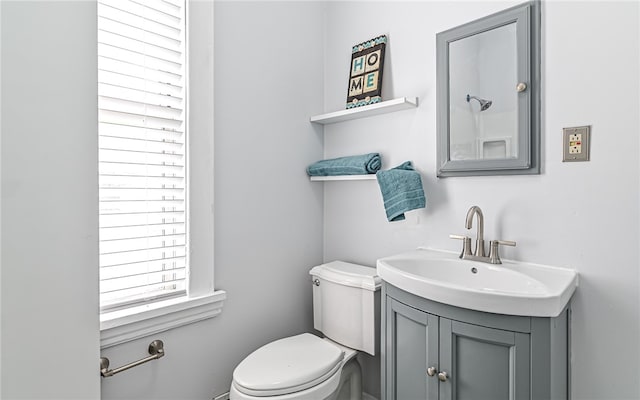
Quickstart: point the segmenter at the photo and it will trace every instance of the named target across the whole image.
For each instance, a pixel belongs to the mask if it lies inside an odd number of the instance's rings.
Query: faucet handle
[[[490,260],[490,263],[495,264],[500,264],[502,263],[499,256],[499,250],[498,252],[499,245],[511,246],[515,247],[517,242],[513,241],[497,240],[491,240],[490,243],[490,252],[489,256]]]
[[[471,251],[471,239],[469,236],[461,235],[455,235],[451,234],[448,236],[452,239],[462,240],[463,242],[463,248],[459,258],[464,258],[464,257],[472,254]]]

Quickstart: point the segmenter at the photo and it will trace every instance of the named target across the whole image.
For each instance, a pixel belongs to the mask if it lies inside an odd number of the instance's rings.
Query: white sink
[[[416,250],[377,260],[377,271],[381,279],[405,291],[430,300],[464,308],[500,314],[543,317],[557,317],[567,304],[578,284],[578,274],[575,270],[507,260],[502,260],[502,264],[495,265],[476,261],[461,260],[456,253],[427,249]]]

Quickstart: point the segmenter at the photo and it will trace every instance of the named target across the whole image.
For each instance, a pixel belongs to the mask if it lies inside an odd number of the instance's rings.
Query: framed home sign
[[[385,48],[387,41],[386,34],[364,42],[354,46],[353,45],[350,69],[348,93],[346,109],[377,103],[382,101],[381,92]]]

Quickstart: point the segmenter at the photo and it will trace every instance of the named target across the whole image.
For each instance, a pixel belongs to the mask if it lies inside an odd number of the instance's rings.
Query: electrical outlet
[[[563,128],[563,162],[585,161],[589,161],[590,128],[590,126],[585,126],[581,127]]]
[[[569,134],[569,154],[581,154],[582,152],[582,136],[581,132],[576,134]]]

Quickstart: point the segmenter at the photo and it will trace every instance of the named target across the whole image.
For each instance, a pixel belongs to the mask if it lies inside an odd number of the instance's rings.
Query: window
[[[187,0],[97,0],[98,18],[99,226],[101,332],[125,325],[137,324],[123,333],[122,329],[103,338],[103,347],[135,338],[138,331],[148,334],[216,315],[220,312],[224,292],[212,292],[211,286],[199,281],[213,280],[212,256],[193,255],[199,269],[212,269],[206,273],[191,271],[189,245],[192,235],[200,242],[213,241],[199,226],[194,233],[189,223],[189,215],[194,216],[197,227],[209,216],[201,216],[203,197],[200,188],[193,200],[189,198],[189,174],[188,133],[190,127],[187,110]],[[207,129],[198,126],[200,137],[194,137],[194,159],[213,156],[200,150]],[[193,174],[199,185],[212,183],[206,174],[194,168]],[[196,18],[213,20],[213,4],[204,3],[193,5],[201,8],[210,7],[210,15],[201,12]],[[195,288],[189,278],[192,272],[197,275],[200,286],[207,287],[208,292]],[[145,326],[139,322],[151,318],[162,318]],[[192,309],[191,315],[185,315],[185,310]],[[205,98],[200,104],[208,104]]]
[[[98,38],[99,150],[100,244],[100,302],[102,310],[184,293],[187,267],[186,188],[185,60],[184,54],[185,10],[181,1],[98,1]]]

